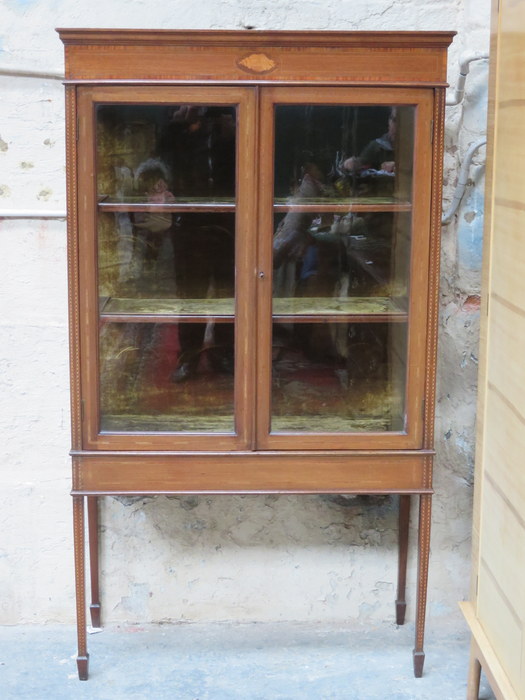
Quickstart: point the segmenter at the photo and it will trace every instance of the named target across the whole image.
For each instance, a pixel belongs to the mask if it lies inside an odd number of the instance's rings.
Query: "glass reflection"
[[[149,432],[233,432],[233,368],[224,358],[230,359],[232,324],[220,324],[223,333],[217,333],[213,339],[211,324],[204,327],[204,344],[200,344],[202,340],[201,324],[185,323],[113,323],[102,323],[100,334],[100,395],[102,431]],[[194,372],[191,381],[174,380],[174,367],[179,369],[190,363]]]
[[[410,215],[406,213],[380,212],[341,215],[314,212],[300,214],[292,213],[275,217],[274,260],[274,298],[311,297],[347,298],[350,310],[353,297],[387,297],[406,307],[408,284],[410,241]]]
[[[386,133],[370,140],[358,156],[354,155],[347,157],[343,154],[336,160],[335,172],[341,177],[336,182],[336,188],[340,191],[352,192],[351,184],[358,183],[358,191],[368,190],[375,180],[376,185],[381,184],[384,191],[393,190],[393,180],[395,176],[395,154],[397,107],[391,107],[388,116],[388,125]]]
[[[409,106],[347,106],[277,105],[275,113],[275,196],[277,200],[292,198],[314,203],[320,199],[349,198],[366,199],[372,197],[387,202],[395,200],[410,200],[413,149],[414,108]]]
[[[277,105],[275,115],[275,188],[273,256],[273,304],[272,431],[348,432],[404,430],[408,298],[411,231],[411,206],[414,114],[412,107]]]
[[[97,130],[97,189],[99,197],[104,201],[109,198],[119,201],[148,201],[148,182],[140,183],[141,171],[160,166],[160,177],[166,179],[177,201],[201,199],[209,200],[219,197],[232,199],[235,195],[235,155],[236,121],[235,108],[199,105],[98,105],[96,112]]]
[[[360,432],[399,431],[404,429],[404,392],[407,327],[405,323],[353,323],[302,323],[276,324],[273,331],[272,414],[272,432]]]
[[[235,194],[236,108],[199,105],[109,105],[97,106],[98,280],[102,324],[100,335],[101,376],[100,385],[102,430],[187,430],[204,431],[233,430],[234,314],[235,280]],[[150,369],[161,365],[161,372]]]

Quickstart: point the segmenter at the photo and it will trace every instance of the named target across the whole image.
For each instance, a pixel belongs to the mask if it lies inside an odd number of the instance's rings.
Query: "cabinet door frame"
[[[415,449],[423,447],[424,419],[424,404],[427,368],[427,344],[429,336],[430,303],[429,294],[431,219],[431,202],[433,175],[433,147],[432,142],[435,91],[431,88],[323,87],[268,87],[261,88],[260,133],[259,151],[260,155],[258,235],[258,298],[257,413],[256,445],[258,449],[271,450],[316,449],[330,450],[379,449]],[[337,433],[312,432],[296,433],[271,433],[272,259],[274,183],[274,109],[277,104],[401,106],[415,107],[412,200],[411,245],[409,289],[407,373],[405,392],[406,431]]]
[[[80,364],[82,412],[82,449],[166,451],[223,451],[245,449],[252,445],[254,428],[253,411],[255,391],[255,374],[253,363],[255,352],[254,294],[255,276],[255,240],[253,234],[253,219],[256,208],[255,154],[257,121],[256,92],[252,87],[182,86],[79,86],[77,90],[78,118],[77,170],[78,176],[78,194],[76,198],[78,229],[72,234],[78,236],[78,260],[73,262],[79,269],[79,307],[75,315],[79,328],[80,347],[74,348]],[[95,108],[97,104],[192,104],[233,106],[237,108],[236,178],[235,307],[234,433],[179,432],[101,432],[100,427],[99,374],[99,314],[98,310],[96,144]]]

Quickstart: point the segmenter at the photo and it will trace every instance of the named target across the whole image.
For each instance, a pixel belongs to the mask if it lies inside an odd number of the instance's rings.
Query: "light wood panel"
[[[508,602],[510,614],[514,615],[519,626],[519,621],[525,619],[525,588],[522,577],[516,575],[515,556],[509,556],[508,547],[502,546],[502,543],[512,544],[518,553],[525,551],[525,518],[510,503],[507,495],[492,478],[486,476],[484,487],[482,508],[485,513],[491,512],[491,517],[484,523],[483,534],[484,540],[480,560],[481,566],[486,568],[487,575],[480,576],[478,584],[478,606],[481,611],[488,602],[487,611],[490,606],[490,597],[484,594],[486,580],[494,581],[500,592],[502,598]]]
[[[500,420],[503,424],[501,430],[492,432],[487,435],[484,446],[485,478],[493,480],[506,495],[511,506],[518,512],[523,512],[523,501],[525,490],[525,469],[516,469],[516,464],[519,464],[525,454],[525,419],[519,415],[495,386],[489,386],[489,404],[487,412],[489,422]]]
[[[491,289],[491,297],[497,302],[511,304],[516,308],[517,313],[522,313],[525,317],[525,300],[522,294],[522,280],[525,267],[525,251],[522,244],[523,236],[523,220],[525,213],[520,207],[507,206],[508,199],[503,201],[499,197],[496,203],[498,208],[498,222],[497,244],[494,248],[492,259],[493,268],[497,274],[493,278]],[[519,185],[523,194],[523,181]]]
[[[475,608],[473,604],[465,602],[460,604],[463,613],[474,635],[472,657],[476,663],[481,663],[492,687],[496,689],[495,692],[498,700],[520,700],[510,685],[507,677],[495,653],[492,645],[477,617]]]
[[[522,580],[525,567],[525,472],[523,468],[525,449],[525,267],[525,194],[520,174],[525,155],[522,127],[525,116],[525,0],[493,0],[490,102],[490,134],[485,235],[484,290],[482,308],[485,312],[482,330],[479,415],[474,522],[473,595],[474,605],[463,608],[473,635],[468,699],[478,698],[480,664],[484,666],[497,698],[525,699],[525,587]]]
[[[521,651],[523,638],[522,627],[514,611],[510,602],[503,593],[496,579],[492,575],[492,562],[488,563],[482,562],[479,570],[480,584],[477,608],[477,615],[508,678],[514,688],[519,692]],[[510,679],[514,679],[513,683]]]
[[[491,360],[487,374],[488,386],[489,393],[494,386],[505,398],[508,404],[520,415],[525,418],[525,361],[525,316],[504,299],[491,296],[489,353]],[[498,416],[494,416],[497,422],[498,429],[504,430],[503,420],[498,420]],[[525,211],[522,222],[525,227]]]

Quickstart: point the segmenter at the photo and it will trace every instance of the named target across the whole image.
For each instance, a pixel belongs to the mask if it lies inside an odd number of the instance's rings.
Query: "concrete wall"
[[[105,620],[341,620],[349,618],[376,622],[393,619],[396,569],[396,503],[392,498],[371,500],[324,497],[187,497],[129,501],[106,499],[102,514],[104,537],[102,558]],[[0,494],[0,624],[74,620],[70,485],[67,335],[66,232],[63,220],[0,220],[0,333]],[[203,0],[197,5],[179,0],[5,0],[0,6],[0,65],[4,68],[62,71],[62,49],[54,26],[213,28],[393,30],[458,30],[450,55],[450,82],[456,82],[458,57],[465,50],[488,51],[489,0],[306,0],[302,2],[259,0]],[[436,485],[429,593],[429,626],[449,623],[463,629],[455,602],[468,594],[473,443],[483,191],[483,151],[476,157],[466,198],[455,222],[443,230],[440,367],[438,399]],[[59,81],[0,76],[0,209],[64,210],[65,204],[63,93]],[[445,200],[450,199],[461,158],[470,143],[484,134],[487,61],[472,65],[464,105],[447,109],[445,177]],[[409,619],[413,619],[415,564],[412,551],[409,564]]]

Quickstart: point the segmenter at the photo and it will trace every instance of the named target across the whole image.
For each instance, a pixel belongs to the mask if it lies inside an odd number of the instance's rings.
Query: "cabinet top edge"
[[[56,28],[60,38],[65,45],[89,44],[94,45],[136,44],[219,45],[261,45],[296,46],[301,44],[334,47],[338,46],[408,48],[447,48],[457,33],[453,31],[329,31],[247,30],[182,30],[160,29],[99,29],[77,28]]]

